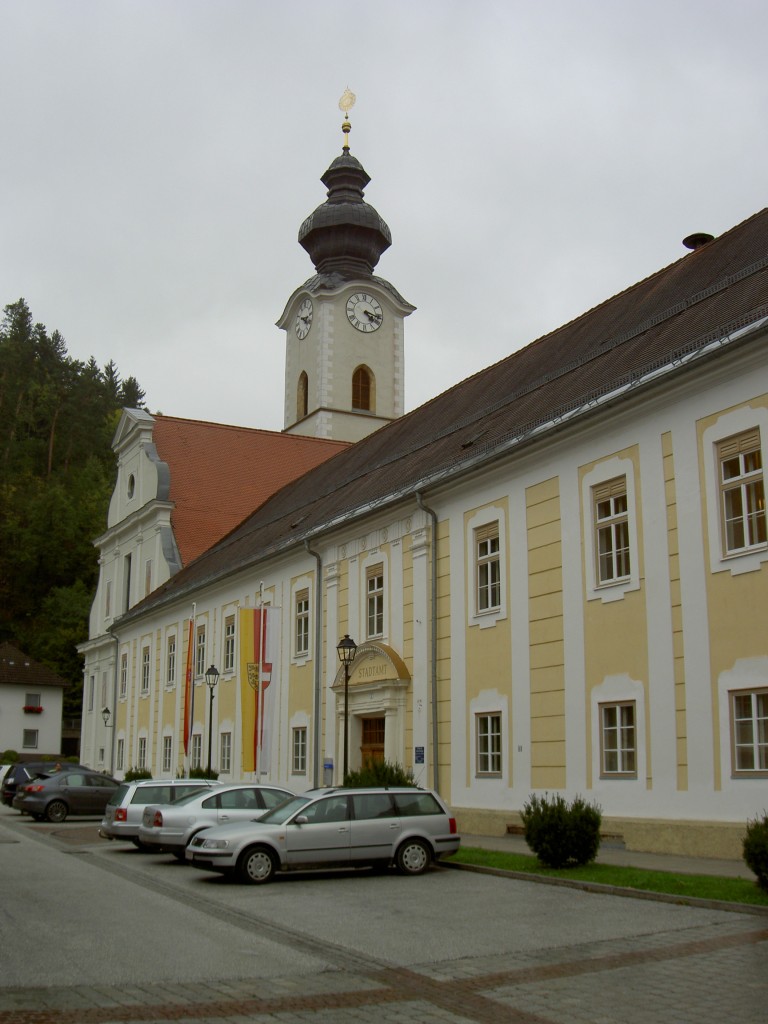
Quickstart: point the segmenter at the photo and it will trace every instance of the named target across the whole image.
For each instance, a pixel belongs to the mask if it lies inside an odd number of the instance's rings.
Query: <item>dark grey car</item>
[[[70,815],[101,815],[119,783],[108,776],[82,768],[63,768],[49,775],[42,775],[18,787],[12,806],[38,820],[45,818],[52,822],[62,822]]]
[[[10,766],[2,781],[1,797],[2,803],[8,806],[13,806],[13,801],[16,795],[18,787],[27,783],[41,775],[48,776],[65,769],[84,768],[84,766],[66,762],[62,763],[51,760],[41,762],[19,762]]]

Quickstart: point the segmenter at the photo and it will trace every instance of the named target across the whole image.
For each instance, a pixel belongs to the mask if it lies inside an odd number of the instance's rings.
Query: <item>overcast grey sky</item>
[[[251,0],[0,0],[0,306],[24,296],[36,320],[62,332],[72,357],[116,362],[122,375],[138,377],[151,412],[277,429],[283,426],[284,335],[274,325],[292,291],[314,272],[296,238],[301,221],[326,198],[320,176],[342,147],[340,97],[347,86],[356,94],[350,148],[372,177],[365,196],[391,227],[393,243],[376,268],[418,309],[406,322],[406,409],[410,409],[684,255],[681,239],[696,230],[718,235],[765,206],[768,154],[767,1],[756,0]]]

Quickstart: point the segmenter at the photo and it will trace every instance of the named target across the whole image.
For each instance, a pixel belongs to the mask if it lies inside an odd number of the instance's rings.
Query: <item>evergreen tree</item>
[[[86,363],[70,358],[63,335],[34,322],[26,301],[20,299],[6,307],[0,330],[0,638],[9,640],[73,683],[65,699],[68,714],[77,713],[81,689],[81,661],[75,646],[87,638],[89,610],[99,571],[92,542],[103,530],[116,467],[111,443],[121,406],[142,407],[144,393],[133,376],[122,382],[113,360],[101,370],[93,357]]]

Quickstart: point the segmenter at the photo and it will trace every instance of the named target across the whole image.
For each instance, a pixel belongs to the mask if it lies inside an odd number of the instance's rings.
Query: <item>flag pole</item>
[[[185,757],[185,776],[190,777],[191,759],[190,750],[194,716],[194,687],[195,665],[195,652],[194,647],[196,636],[196,603],[193,601],[189,629],[185,687],[186,692],[185,697],[184,743]]]
[[[261,740],[263,733],[263,657],[264,623],[263,590],[264,585],[262,580],[259,586],[259,621],[258,656],[259,688],[256,693],[257,709],[256,742],[256,781],[261,782]]]

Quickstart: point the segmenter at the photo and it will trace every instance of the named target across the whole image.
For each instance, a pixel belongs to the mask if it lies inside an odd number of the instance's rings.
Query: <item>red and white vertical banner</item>
[[[280,609],[270,606],[263,606],[257,609],[240,609],[240,647],[242,702],[244,708],[249,706],[254,710],[249,723],[243,714],[243,768],[247,771],[254,771],[258,775],[267,773],[270,765],[272,730],[275,703],[274,688],[270,686],[276,674],[276,666],[279,650]]]

